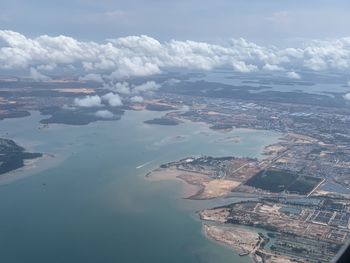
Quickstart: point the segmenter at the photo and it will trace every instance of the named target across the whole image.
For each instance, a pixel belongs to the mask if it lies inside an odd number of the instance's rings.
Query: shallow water
[[[49,129],[38,130],[39,113],[35,113],[27,118],[0,121],[0,136],[14,139],[29,150],[55,154],[53,160],[45,160],[38,162],[39,167],[13,174],[23,178],[0,186],[0,262],[12,263],[99,262],[213,262],[217,263],[230,262],[249,262],[248,258],[239,257],[236,253],[207,239],[201,232],[201,224],[193,213],[202,204],[180,198],[180,184],[172,181],[155,182],[146,180],[143,175],[160,164],[187,156],[205,154],[217,156],[234,155],[258,157],[264,146],[277,141],[279,134],[262,131],[237,130],[227,133],[211,131],[206,125],[187,122],[175,127],[142,124],[144,120],[151,119],[162,114],[154,112],[136,112],[128,111],[119,122],[99,122],[85,126],[52,125]],[[237,143],[227,143],[224,138],[239,136],[241,140]]]

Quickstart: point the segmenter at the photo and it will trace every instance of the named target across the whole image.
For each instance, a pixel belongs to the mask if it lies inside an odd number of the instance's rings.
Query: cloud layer
[[[107,110],[100,110],[96,112],[95,115],[95,116],[105,119],[112,119],[114,116],[115,115],[111,112]]]
[[[122,106],[123,104],[121,98],[118,94],[115,94],[111,92],[109,93],[108,93],[103,96],[102,95],[102,99],[107,101],[110,106],[113,107]]]
[[[82,98],[75,98],[74,100],[74,104],[79,107],[83,107],[87,108],[92,107],[98,107],[102,106],[101,102],[101,98],[97,95],[91,96],[87,95],[86,97]]]
[[[316,40],[305,44],[301,47],[279,48],[272,46],[267,47],[261,46],[243,39],[232,39],[225,44],[221,45],[201,42],[172,40],[162,43],[155,39],[144,35],[113,39],[109,39],[102,43],[80,41],[63,35],[54,37],[44,35],[34,38],[29,38],[19,33],[6,30],[0,30],[0,69],[24,69],[37,77],[42,78],[54,70],[67,70],[81,74],[83,79],[103,82],[102,75],[104,79],[116,80],[136,76],[146,76],[162,72],[167,69],[192,69],[209,70],[220,67],[229,67],[238,72],[250,72],[259,70],[270,71],[281,71],[292,72],[296,69],[301,70],[305,69],[317,71],[324,70],[350,70],[350,37],[335,40],[323,41]],[[120,85],[119,89],[125,93],[130,92],[125,86]]]
[[[287,77],[291,79],[297,80],[301,79],[300,75],[297,73],[293,71],[287,73]]]
[[[350,93],[348,93],[344,95],[344,99],[350,101]]]

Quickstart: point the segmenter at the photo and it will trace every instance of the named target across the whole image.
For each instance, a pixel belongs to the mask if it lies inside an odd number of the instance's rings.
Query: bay
[[[181,192],[182,184],[174,181],[161,181],[157,182],[146,180],[144,176],[147,172],[163,163],[194,155],[226,156],[230,155],[259,157],[264,146],[277,141],[281,134],[265,131],[242,130],[238,129],[230,132],[221,132],[211,131],[206,124],[186,122],[177,126],[144,125],[143,121],[161,116],[164,113],[127,111],[120,121],[110,122],[98,122],[85,126],[52,125],[47,129],[38,129],[38,120],[43,117],[34,111],[30,117],[0,121],[0,136],[13,139],[31,151],[37,151],[56,156],[37,161],[34,167],[15,172],[0,185],[0,261],[8,263],[26,263],[131,262],[213,262],[217,263],[232,262],[245,263],[250,261],[247,257],[239,257],[238,253],[209,240],[203,235],[201,222],[196,218],[195,211],[202,206],[199,202],[182,199]],[[239,138],[234,143],[231,138]]]

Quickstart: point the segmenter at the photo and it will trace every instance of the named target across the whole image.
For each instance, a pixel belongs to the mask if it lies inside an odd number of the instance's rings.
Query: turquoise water
[[[7,179],[0,187],[0,262],[9,263],[30,263],[129,262],[213,262],[217,263],[230,262],[249,262],[249,258],[241,258],[236,253],[205,238],[201,231],[201,224],[194,214],[196,207],[195,202],[180,198],[180,183],[166,181],[156,182],[145,180],[144,176],[146,172],[162,163],[191,155],[208,154],[216,156],[232,155],[249,156],[258,156],[265,145],[276,141],[279,135],[272,132],[240,130],[224,133],[210,131],[206,125],[201,124],[187,123],[174,127],[145,125],[143,121],[161,115],[153,112],[136,112],[128,111],[119,122],[100,122],[85,126],[76,127],[60,125],[53,125],[48,129],[38,130],[36,125],[41,116],[36,113],[27,118],[0,121],[0,136],[12,138],[32,151],[39,151],[57,156],[37,162],[38,167],[12,174],[12,178],[22,178],[8,183]],[[233,136],[240,136],[241,143],[231,143],[226,140]]]

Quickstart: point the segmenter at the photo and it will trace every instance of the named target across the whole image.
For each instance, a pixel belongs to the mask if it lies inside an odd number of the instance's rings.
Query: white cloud
[[[282,71],[285,70],[281,67],[277,65],[270,64],[266,64],[263,66],[263,70],[270,71]]]
[[[124,95],[137,94],[150,92],[158,90],[161,86],[161,85],[153,81],[148,81],[144,83],[137,85],[131,85],[128,83],[124,81],[125,82],[119,82],[113,83],[113,81],[109,83],[104,83],[103,88],[110,90],[121,95]]]
[[[350,93],[348,93],[343,96],[345,100],[346,100],[350,101]]]
[[[49,71],[53,71],[56,67],[56,65],[54,64],[42,64],[44,65],[40,65],[36,68],[39,70]]]
[[[89,74],[88,74],[79,78],[80,81],[91,81],[103,83],[103,80],[100,74],[97,74],[91,73]]]
[[[107,84],[105,83],[103,87],[117,93],[126,95],[130,94],[130,87],[128,83],[126,82],[118,82],[114,84],[113,83],[109,84]]]
[[[30,78],[37,81],[47,81],[51,80],[51,78],[39,72],[34,68],[30,68]]]
[[[83,107],[100,107],[101,105],[101,99],[98,95],[90,96],[89,95],[83,98],[76,98],[74,99],[74,103],[76,106]]]
[[[297,73],[293,71],[287,73],[287,77],[291,79],[297,80],[301,79],[301,76]]]
[[[142,103],[144,101],[143,97],[139,96],[134,96],[130,98],[131,102],[136,103]]]
[[[258,69],[257,66],[249,64],[248,66],[244,61],[235,61],[237,62],[233,62],[232,65],[234,70],[239,72],[246,73],[250,72],[255,71]]]
[[[324,41],[317,40],[305,43],[302,47],[279,48],[272,46],[261,46],[243,39],[232,39],[226,44],[213,44],[202,42],[173,40],[166,42],[161,42],[148,36],[132,36],[114,39],[108,39],[101,43],[79,41],[71,37],[61,36],[53,37],[45,35],[34,38],[29,38],[17,32],[5,30],[0,30],[0,69],[26,69],[33,68],[43,70],[69,69],[86,77],[98,79],[98,75],[103,75],[103,79],[108,79],[114,83],[129,77],[140,76],[147,76],[160,73],[167,69],[190,69],[209,70],[220,67],[231,67],[234,71],[245,72],[250,72],[258,70],[282,70],[289,71],[307,69],[316,70],[350,70],[350,37]],[[282,13],[271,16],[270,21],[286,17],[287,13]],[[109,14],[118,16],[122,14],[117,12]]]
[[[62,109],[67,110],[74,110],[77,108],[75,107],[70,105],[64,104],[62,107]]]
[[[141,93],[150,92],[158,90],[161,86],[162,85],[155,83],[157,82],[151,81],[147,81],[147,82],[133,87],[132,92],[138,94],[136,93]]]
[[[95,116],[106,119],[112,119],[114,116],[115,115],[111,112],[107,110],[100,110],[96,112],[95,115]]]
[[[109,93],[108,93],[103,96],[102,95],[102,99],[107,101],[109,105],[113,107],[122,106],[123,104],[121,99],[119,95],[111,92]]]

